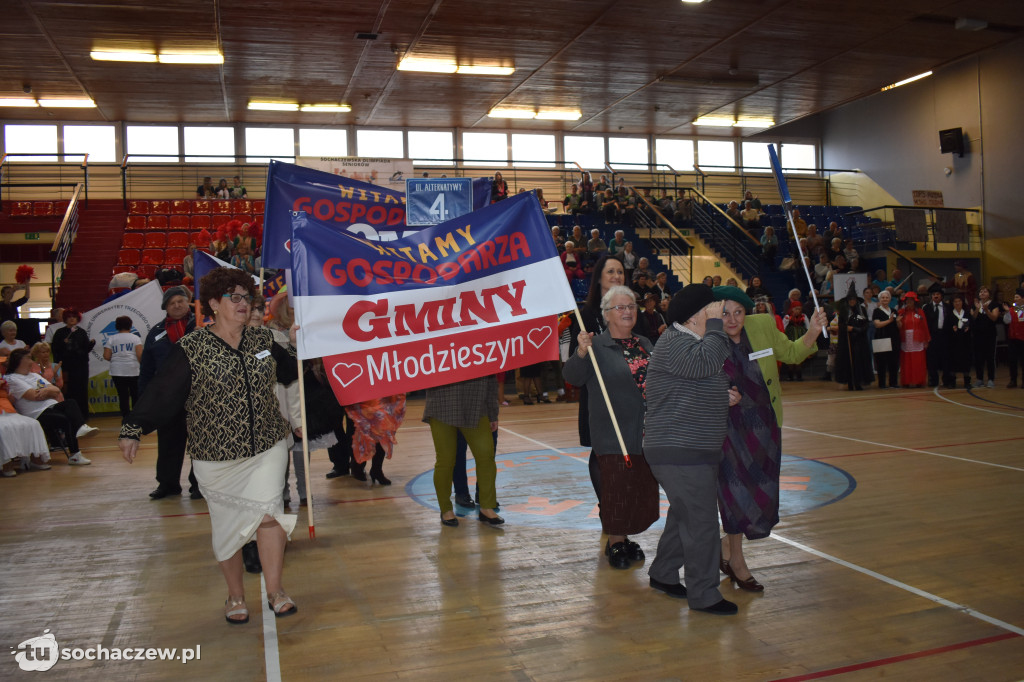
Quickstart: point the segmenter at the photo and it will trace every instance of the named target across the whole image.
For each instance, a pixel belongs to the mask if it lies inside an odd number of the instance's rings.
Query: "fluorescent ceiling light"
[[[148,62],[152,63],[157,62],[157,55],[149,52],[127,51],[91,51],[90,55],[93,60],[108,61],[137,62]]]
[[[774,120],[770,118],[760,118],[748,117],[746,118],[740,118],[735,124],[736,127],[767,128],[774,126]]]
[[[0,98],[0,107],[37,107],[38,105],[35,99],[27,98]]]
[[[495,108],[488,112],[488,117],[523,119],[532,119],[538,117],[535,111],[528,109],[503,109]]]
[[[313,104],[311,105],[303,105],[300,107],[300,111],[305,112],[322,112],[326,113],[331,112],[351,112],[351,106],[347,104],[342,104],[338,105],[334,104]]]
[[[188,64],[221,64],[225,61],[223,55],[218,53],[161,53],[159,56],[159,63]]]
[[[248,105],[248,109],[253,110],[286,111],[298,111],[299,107],[298,103],[278,102],[272,102],[250,101]]]
[[[580,110],[576,109],[577,110],[540,110],[537,114],[535,118],[545,120],[576,120],[580,119],[582,115]]]
[[[682,0],[682,2],[690,4],[700,4],[705,2],[708,0]]]
[[[461,74],[480,75],[494,75],[505,76],[513,74],[515,70],[514,67],[488,66],[464,65],[458,65],[456,71]]]
[[[40,106],[54,108],[94,108],[96,105],[92,99],[39,99],[38,101]]]
[[[931,70],[889,85],[881,88],[883,92],[924,78],[933,74]]]
[[[458,68],[454,61],[439,59],[429,59],[404,57],[398,64],[398,70],[437,73],[455,73]]]
[[[735,125],[736,121],[732,118],[716,117],[710,117],[706,116],[704,117],[700,117],[691,123],[694,125],[701,126],[708,126],[731,127]]]

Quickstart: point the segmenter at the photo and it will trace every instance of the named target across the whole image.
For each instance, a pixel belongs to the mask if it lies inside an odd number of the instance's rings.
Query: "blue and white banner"
[[[406,225],[419,227],[436,225],[457,218],[474,210],[474,180],[470,178],[418,178],[406,180]]]

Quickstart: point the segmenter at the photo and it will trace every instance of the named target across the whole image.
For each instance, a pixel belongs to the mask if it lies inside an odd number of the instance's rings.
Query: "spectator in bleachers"
[[[604,252],[609,249],[603,239],[600,236],[600,230],[596,229],[591,229],[591,237],[587,244],[587,251],[591,258],[591,259],[596,260]]]
[[[577,247],[582,248],[585,243],[586,239],[582,231],[582,228],[579,224],[573,225],[571,239]]]
[[[641,198],[636,199],[636,205],[644,214],[653,219],[655,214],[654,213],[653,208],[657,208],[657,201],[651,194],[650,188],[643,188]]]
[[[491,194],[490,203],[495,203],[501,200],[508,198],[508,185],[503,179],[501,172],[496,172],[493,177],[491,185]],[[542,209],[547,207],[542,205]]]
[[[831,242],[827,254],[828,258],[830,262],[833,262],[841,255],[845,256],[843,249],[843,242],[838,238],[834,238]]]
[[[753,301],[763,297],[767,299],[771,298],[769,291],[764,286],[760,276],[756,275],[750,278],[750,283],[745,292]]]
[[[563,208],[564,212],[573,215],[575,215],[581,212],[581,196],[579,193],[579,188],[577,184],[572,184],[571,191],[563,200]]]
[[[616,230],[613,239],[608,245],[608,250],[609,254],[614,255],[621,253],[625,249],[624,230]]]
[[[808,231],[807,223],[801,218],[799,209],[793,209],[792,213],[793,215],[793,223],[798,238],[803,238],[807,237]]]
[[[794,288],[789,291],[785,305],[781,313],[784,315],[788,315],[794,303],[802,306],[801,297],[801,293],[799,289]]]
[[[138,382],[140,363],[143,350],[142,339],[132,332],[133,322],[130,316],[118,316],[115,321],[115,329],[117,333],[107,338],[104,343],[103,358],[110,363],[109,373],[116,389],[123,423],[125,422],[138,398]]]
[[[761,250],[761,259],[770,269],[774,269],[778,248],[778,241],[773,227],[769,225],[765,227],[764,232],[760,238]]]
[[[670,289],[668,283],[668,277],[667,272],[662,271],[657,274],[655,278],[654,288],[660,300],[670,299],[673,293]]]
[[[212,183],[212,179],[209,175],[203,178],[203,183],[197,187],[196,193],[197,199],[213,199],[216,195],[216,189]]]
[[[219,228],[212,239],[210,247],[210,252],[217,258],[223,261],[229,261],[234,247],[233,242],[228,240],[223,228]]]
[[[649,260],[645,257],[640,257],[636,269],[633,271],[632,280],[636,281],[641,274],[646,276],[648,281],[649,282],[653,280],[653,274],[649,267]]]
[[[670,304],[671,300],[670,298],[665,298],[660,301],[658,306],[659,310],[663,315],[667,322],[667,316],[668,308]]]
[[[243,240],[238,243],[235,250],[235,254],[232,256],[230,264],[250,274],[254,274],[256,270],[255,260],[250,250],[250,245],[249,240]]]
[[[632,290],[637,294],[638,301],[642,301],[648,294],[658,295],[656,290],[652,287],[650,278],[646,274],[641,272],[637,278],[633,282],[631,286]]]
[[[884,270],[880,269],[874,273],[874,277],[873,284],[877,285],[880,290],[884,290],[886,287],[890,286],[890,282],[887,278]]]
[[[824,235],[824,239],[830,241],[836,238],[843,239],[843,233],[842,229],[836,221],[831,221]]]
[[[607,175],[602,174],[599,182],[594,187],[595,191],[599,192],[603,194],[606,190],[612,188]]]
[[[248,199],[246,187],[241,184],[240,177],[236,175],[237,176],[233,176],[232,183],[233,183],[230,189],[230,199]]]
[[[17,323],[12,320],[5,320],[0,326],[0,334],[3,340],[0,343],[0,348],[4,348],[9,351],[13,351],[17,349],[26,347],[26,343],[22,340],[16,338],[18,331]]]
[[[15,286],[7,285],[0,289],[0,322],[19,319],[19,315],[18,308],[28,302],[30,295],[30,285],[28,283]],[[21,289],[24,293],[21,298],[14,300],[14,293]]]
[[[556,211],[554,208],[550,209],[548,207],[548,203],[544,195],[542,188],[537,188],[533,191],[535,191],[538,201],[542,210],[546,213],[552,213]]]
[[[976,284],[974,275],[967,268],[966,260],[958,260],[954,262],[955,273],[945,284],[946,286],[955,287],[960,294],[964,296],[965,305],[968,307],[973,307],[976,290]]]
[[[836,273],[844,273],[853,272],[844,254],[840,254],[832,260],[833,271]]]
[[[231,189],[228,185],[226,178],[221,178],[215,191],[215,195],[217,199],[231,199]]]
[[[656,293],[650,292],[643,297],[642,308],[639,313],[639,318],[641,329],[640,334],[648,338],[652,344],[656,344],[657,340],[664,331],[666,327],[666,322],[663,313],[658,309],[659,300]]]
[[[852,264],[855,260],[859,260],[859,253],[855,247],[852,239],[847,239],[844,244],[843,249],[843,253],[848,261]]]
[[[726,214],[728,216],[738,223],[742,224],[742,212],[737,201],[732,201],[727,205]]]
[[[904,388],[923,388],[927,375],[926,349],[930,340],[927,322],[924,316],[917,307],[918,297],[915,292],[908,292],[903,297],[904,307],[897,313],[897,321],[901,334],[901,353],[900,362],[901,384]]]
[[[819,255],[826,252],[826,243],[822,235],[819,234],[816,224],[810,224],[808,227],[807,248],[809,257],[814,261],[818,260]]]
[[[758,209],[753,207],[751,202],[747,201],[744,208],[740,214],[743,226],[750,231],[760,230],[760,218],[763,213]]]
[[[1014,388],[1018,387],[1017,378],[1017,370],[1020,366],[1022,380],[1020,385],[1024,388],[1024,288],[1017,288],[1014,293],[1012,305],[1003,305],[1004,317],[1003,321],[1007,326],[1008,358],[1009,362],[1010,378],[1007,388]]]
[[[621,215],[621,210],[620,205],[615,195],[611,189],[606,189],[602,198],[600,208],[606,224],[614,223],[618,222]]]
[[[622,253],[618,255],[620,256],[625,272],[626,281],[632,281],[632,276],[637,264],[637,257],[633,249],[632,241],[626,241]]]
[[[737,279],[733,277],[729,277],[725,282],[725,286],[739,288],[739,283]]]
[[[96,342],[88,337],[86,331],[78,326],[82,316],[76,310],[69,308],[64,311],[63,320],[66,326],[55,333],[53,344],[54,359],[61,365],[65,380],[65,389],[67,397],[76,402],[83,420],[87,420],[89,413],[88,393],[89,371],[89,355]]]
[[[19,467],[25,470],[47,470],[51,468],[48,462],[50,458],[48,445],[42,428],[38,421],[18,413],[10,399],[7,380],[0,376],[0,461],[3,477],[15,477]],[[0,360],[6,363],[9,352],[5,349],[0,351]]]
[[[709,275],[710,276],[705,276],[702,281],[702,284],[710,288],[714,286],[713,279],[713,277]]]
[[[581,197],[580,207],[582,212],[589,213],[593,212],[596,208],[594,203],[595,199],[595,187],[591,175],[589,171],[582,171],[579,189]]]
[[[661,195],[658,199],[657,204],[663,214],[670,219],[672,219],[676,212],[676,203],[673,198],[668,195],[667,190],[663,188],[661,191]]]
[[[183,273],[185,277],[190,277],[194,279],[195,274],[194,267],[194,259],[195,245],[191,243],[186,248],[187,252],[183,260]]]
[[[234,245],[236,248],[244,242],[248,248],[248,254],[255,255],[258,247],[256,238],[251,235],[251,224],[247,222],[242,222],[240,225],[238,234],[234,240]]]
[[[963,387],[967,389],[971,388],[971,377],[973,362],[973,353],[971,333],[971,320],[970,313],[965,304],[965,298],[963,294],[958,293],[953,296],[952,303],[953,326],[950,343],[950,370],[954,375],[963,374]]]
[[[813,280],[816,287],[820,288],[825,281],[829,278],[833,270],[833,265],[829,259],[828,255],[823,253],[818,258],[818,262],[811,271]]]
[[[762,204],[757,196],[753,194],[751,190],[747,190],[741,203],[745,205],[749,203],[753,208],[762,213]]]
[[[1000,317],[1000,308],[997,302],[992,299],[990,291],[987,286],[981,285],[977,290],[976,298],[972,307],[972,332],[974,344],[976,379],[973,388],[979,388],[983,386],[994,388],[997,333],[996,325]],[[988,380],[987,384],[983,383],[984,370],[987,370]]]
[[[569,281],[578,278],[582,278],[584,274],[582,267],[583,261],[580,254],[580,250],[576,246],[574,242],[570,240],[565,242],[565,249],[560,255],[564,270]]]
[[[673,220],[686,223],[692,219],[692,211],[693,205],[691,197],[683,196],[678,199],[675,203],[675,212],[673,216]]]
[[[564,244],[564,240],[561,235],[561,230],[559,226],[552,226],[551,230],[552,238],[557,250],[561,253],[565,250]]]
[[[900,348],[900,336],[896,313],[890,306],[892,298],[888,291],[882,291],[879,295],[878,305],[872,313],[872,320],[875,331],[875,342],[874,357],[879,389],[898,388],[899,384],[898,379]]]
[[[717,287],[722,285],[722,278],[720,275],[716,275],[712,277],[712,285],[713,287]]]
[[[826,297],[831,299],[834,298],[834,270],[830,268],[818,288],[819,297]]]

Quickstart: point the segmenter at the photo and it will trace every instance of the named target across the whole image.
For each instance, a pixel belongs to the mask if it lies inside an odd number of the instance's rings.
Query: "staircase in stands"
[[[121,200],[99,200],[91,199],[88,209],[80,210],[78,233],[65,268],[63,279],[58,290],[56,303],[57,307],[73,307],[83,312],[98,306],[107,296],[108,286],[126,224],[127,212]]]

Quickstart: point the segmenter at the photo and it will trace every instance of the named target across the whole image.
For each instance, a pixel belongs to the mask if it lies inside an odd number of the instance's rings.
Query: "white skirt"
[[[50,461],[49,448],[42,427],[37,420],[19,414],[5,413],[0,413],[0,464],[5,464],[18,456],[23,458],[22,465],[26,467],[30,456],[35,456],[43,461]]]
[[[208,506],[212,529],[212,543],[215,556],[218,561],[228,560],[253,538],[265,515],[270,516],[279,522],[289,538],[296,524],[297,515],[284,514],[282,495],[288,454],[286,442],[281,440],[268,450],[251,457],[225,461],[192,461],[193,469]]]

